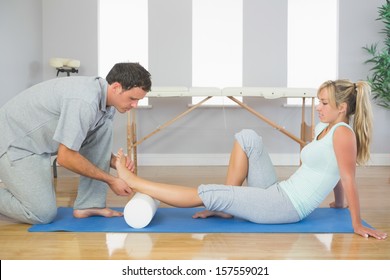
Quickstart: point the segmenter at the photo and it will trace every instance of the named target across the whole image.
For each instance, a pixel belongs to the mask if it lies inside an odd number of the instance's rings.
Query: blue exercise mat
[[[28,230],[31,232],[50,232],[57,231],[80,232],[122,232],[177,233],[353,233],[349,209],[318,208],[310,215],[305,219],[297,223],[285,224],[257,224],[238,218],[226,219],[218,217],[210,217],[206,219],[193,219],[192,215],[197,212],[203,210],[202,208],[159,208],[150,224],[144,228],[140,229],[135,229],[131,227],[125,222],[124,217],[118,217],[108,218],[97,216],[81,219],[73,218],[73,208],[59,208],[56,219],[52,223],[41,225],[34,225]],[[123,211],[123,208],[115,208],[115,210]],[[370,226],[364,222],[365,226]]]

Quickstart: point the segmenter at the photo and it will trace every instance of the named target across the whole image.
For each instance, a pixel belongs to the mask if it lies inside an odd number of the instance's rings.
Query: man
[[[74,217],[81,218],[97,215],[108,217],[119,216],[123,214],[106,207],[107,184],[117,195],[127,196],[133,192],[123,180],[110,174],[110,167],[115,168],[114,161],[115,156],[111,152],[113,140],[112,123],[115,111],[124,113],[136,107],[139,100],[143,98],[151,88],[150,73],[137,63],[118,63],[111,69],[105,80],[98,77],[64,77],[43,82],[24,91],[12,99],[0,109],[0,176],[6,188],[0,188],[0,213],[21,222],[33,224],[51,222],[55,217],[57,212],[55,192],[51,175],[51,155],[57,155],[57,162],[62,166],[80,175],[80,180],[77,197],[74,204]],[[134,166],[128,159],[127,166],[130,171]]]

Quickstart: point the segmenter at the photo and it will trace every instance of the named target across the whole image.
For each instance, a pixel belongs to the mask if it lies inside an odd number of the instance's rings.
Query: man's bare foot
[[[223,212],[215,211],[206,210],[195,213],[192,217],[195,218],[207,218],[212,216],[216,216],[224,218],[232,218],[233,216],[229,214]]]
[[[116,211],[109,208],[91,208],[87,209],[75,209],[73,212],[73,216],[76,218],[85,218],[93,216],[113,217],[116,217],[123,216],[123,213],[121,212]]]

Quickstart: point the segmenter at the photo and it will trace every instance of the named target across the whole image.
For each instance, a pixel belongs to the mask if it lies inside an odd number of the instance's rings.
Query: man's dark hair
[[[123,89],[128,90],[135,87],[139,87],[148,92],[151,90],[151,76],[149,72],[142,66],[138,63],[116,63],[107,75],[106,79],[109,84],[116,82],[120,83]]]

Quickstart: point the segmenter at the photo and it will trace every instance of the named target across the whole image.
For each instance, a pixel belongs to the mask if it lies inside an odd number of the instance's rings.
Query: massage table
[[[50,66],[54,67],[57,71],[57,76],[56,74],[57,78],[60,72],[64,72],[67,73],[67,76],[70,76],[70,73],[78,73],[78,69],[80,66],[80,61],[75,59],[65,58],[51,58],[49,62]]]
[[[184,112],[169,120],[150,133],[138,140],[137,135],[136,110],[132,110],[128,113],[127,128],[127,152],[134,162],[137,173],[137,146],[160,131],[169,126],[184,116],[198,108],[208,100],[214,97],[221,96],[227,97],[244,109],[251,113],[290,138],[299,144],[301,148],[313,139],[314,135],[314,116],[315,110],[314,103],[314,99],[317,95],[317,90],[312,88],[291,88],[255,87],[227,87],[222,89],[210,87],[153,87],[151,91],[147,94],[148,98],[186,97],[205,97],[199,102],[191,106]],[[268,99],[283,98],[302,98],[302,104],[301,132],[299,138],[241,101],[236,97],[256,97]],[[311,98],[311,121],[310,125],[306,124],[305,119],[306,98]]]

